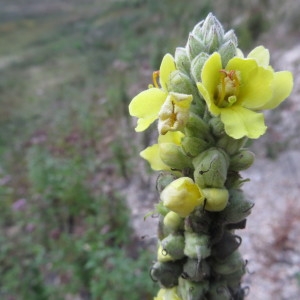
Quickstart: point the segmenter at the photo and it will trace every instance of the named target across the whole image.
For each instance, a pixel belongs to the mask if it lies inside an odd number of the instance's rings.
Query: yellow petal
[[[173,56],[170,54],[166,54],[163,58],[160,68],[160,75],[159,73],[160,79],[160,84],[162,88],[164,91],[168,91],[168,87],[167,87],[169,79],[171,73],[176,70],[176,68]]]
[[[217,116],[219,115],[221,111],[219,107],[215,105],[213,97],[213,94],[210,94],[204,85],[205,84],[199,83],[197,83],[197,87],[200,93],[204,99],[207,105],[209,110],[213,115]]]
[[[192,179],[188,177],[182,177],[177,179],[172,182],[162,191],[161,195],[161,199],[166,207],[175,212],[182,217],[186,217],[188,215],[198,206],[203,203],[204,197],[202,192],[198,185],[194,183]]]
[[[283,72],[278,72],[274,73],[273,88],[273,97],[266,103],[258,108],[259,110],[272,109],[276,108],[279,104],[289,96],[292,91],[293,87],[293,76],[291,72],[285,71],[281,71]]]
[[[262,46],[259,46],[255,48],[248,54],[247,58],[251,58],[255,59],[260,66],[267,67],[269,66],[270,59],[270,55],[269,50]]]
[[[245,136],[254,139],[259,137],[266,132],[266,127],[264,121],[264,117],[262,113],[257,113],[242,107],[238,106],[233,106],[233,107],[222,109],[221,114],[221,121],[224,123],[224,127],[227,134],[235,139],[239,139]]]
[[[184,136],[184,134],[183,133],[179,131],[175,131],[173,132],[169,131],[164,135],[159,135],[158,140],[158,142],[159,144],[164,143],[172,143],[178,145],[182,144],[181,143],[181,141]]]
[[[131,116],[139,117],[137,125],[135,129],[137,131],[143,131],[149,127],[158,117],[158,114],[167,96],[165,92],[160,89],[156,88],[151,88],[147,90],[140,93],[135,97],[134,97],[129,105],[129,112]]]
[[[219,53],[215,52],[215,53],[211,55],[205,63],[202,70],[201,75],[202,84],[204,85],[206,89],[210,96],[211,97],[213,97],[215,92],[216,88],[220,81],[220,71],[222,68],[221,57]]]
[[[160,289],[157,295],[157,297],[154,297],[154,300],[181,300],[177,293],[177,287],[167,289],[163,288]]]
[[[272,83],[274,78],[274,74],[272,70],[268,69],[258,66],[256,60],[252,59],[248,59],[232,58],[226,67],[226,70],[235,70],[239,72],[240,82],[239,92],[237,96],[237,104],[250,109],[256,109],[267,102],[272,96],[273,92],[272,87]]]
[[[170,167],[169,167],[161,160],[160,155],[159,145],[157,144],[155,144],[151,146],[140,152],[140,156],[149,162],[150,165],[153,170],[170,170]]]

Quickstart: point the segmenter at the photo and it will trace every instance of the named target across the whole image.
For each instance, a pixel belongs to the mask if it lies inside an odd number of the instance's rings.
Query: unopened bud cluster
[[[157,259],[151,268],[151,278],[161,286],[156,300],[209,300],[244,299],[246,289],[241,286],[241,280],[246,270],[246,263],[238,250],[242,240],[235,232],[246,227],[246,217],[250,214],[253,204],[246,198],[241,189],[243,182],[239,172],[250,167],[254,160],[254,154],[245,148],[246,139],[259,137],[265,130],[262,114],[254,112],[257,108],[270,109],[280,104],[290,92],[292,87],[291,75],[287,72],[275,72],[268,65],[268,51],[262,47],[254,50],[250,57],[245,59],[237,47],[237,38],[232,30],[225,33],[221,23],[210,13],[205,20],[197,24],[189,36],[185,47],[177,48],[173,59],[171,55],[165,55],[159,72],[161,89],[154,81],[154,86],[135,97],[129,107],[130,114],[139,118],[137,132],[146,129],[154,120],[158,118],[158,143],[144,150],[141,154],[150,164],[153,169],[162,171],[157,180],[157,189],[160,194],[160,200],[155,209],[159,214]],[[260,78],[249,78],[246,67],[252,68],[252,74],[261,74],[272,87],[270,93],[264,88],[252,96],[247,80],[253,80],[249,86],[253,89]],[[278,90],[279,78],[283,81],[280,96],[274,96]],[[262,93],[265,99],[261,104],[254,102]],[[248,98],[253,96],[253,104]]]

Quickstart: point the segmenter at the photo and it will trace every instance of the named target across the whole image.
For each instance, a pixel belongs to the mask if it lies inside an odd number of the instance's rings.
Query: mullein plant
[[[241,177],[240,172],[250,167],[254,160],[254,154],[244,147],[248,139],[257,139],[267,131],[262,111],[275,108],[292,92],[293,78],[291,73],[287,71],[275,72],[269,64],[270,56],[268,50],[262,46],[255,47],[246,57],[238,47],[238,40],[233,30],[225,31],[214,15],[209,14],[206,19],[197,24],[189,35],[186,46],[177,48],[174,56],[167,54],[163,57],[159,70],[153,73],[153,84],[133,98],[129,106],[130,115],[138,118],[136,132],[142,132],[158,119],[158,136],[157,143],[140,152],[141,157],[148,161],[152,169],[159,171],[156,187],[160,195],[160,200],[154,209],[159,214],[157,259],[151,268],[151,278],[158,283],[160,288],[154,300],[203,300],[244,299],[247,289],[240,283],[246,270],[246,263],[238,249],[242,240],[235,231],[246,227],[246,220],[254,204],[246,198],[241,188],[246,180]]]

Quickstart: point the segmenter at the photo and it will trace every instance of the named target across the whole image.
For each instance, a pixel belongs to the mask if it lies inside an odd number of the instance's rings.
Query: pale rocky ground
[[[251,145],[251,149],[256,155],[256,160],[253,166],[242,174],[244,178],[251,179],[243,185],[243,189],[247,196],[255,202],[252,214],[248,217],[246,229],[237,232],[243,239],[241,251],[247,261],[248,272],[243,279],[243,286],[250,286],[250,292],[246,299],[265,300],[300,300],[300,164],[300,102],[298,98],[300,91],[300,43],[288,49],[272,52],[272,62],[276,70],[290,70],[294,73],[295,86],[292,94],[288,100],[277,109],[266,114],[266,121],[269,127],[268,132],[265,136]],[[126,189],[126,193],[134,218],[133,225],[138,236],[144,237],[145,245],[155,245],[156,219],[149,217],[145,222],[142,217],[152,209],[157,200],[157,195],[155,191],[155,179],[158,174],[136,174],[136,177]],[[143,169],[143,161],[140,168]]]

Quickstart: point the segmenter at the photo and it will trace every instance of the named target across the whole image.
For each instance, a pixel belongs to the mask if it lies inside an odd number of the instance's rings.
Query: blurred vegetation
[[[132,138],[133,133],[131,121],[127,115],[127,106],[134,92],[139,90],[139,84],[148,84],[153,69],[157,69],[164,52],[174,52],[175,46],[184,46],[188,33],[198,21],[204,18],[212,10],[226,26],[235,26],[243,47],[249,47],[271,23],[263,16],[268,4],[255,6],[237,1],[227,1],[237,11],[247,12],[245,17],[236,21],[231,10],[218,1],[214,3],[209,0],[184,2],[180,0],[133,0],[129,1],[89,0],[43,0],[0,0],[0,90],[1,96],[0,125],[0,227],[0,298],[9,300],[26,299],[67,299],[119,299],[152,299],[153,287],[148,275],[148,270],[152,257],[141,245],[140,240],[134,235],[130,222],[131,215],[123,195],[118,191],[124,182],[128,182],[134,167],[131,157],[138,153],[137,144]]]

